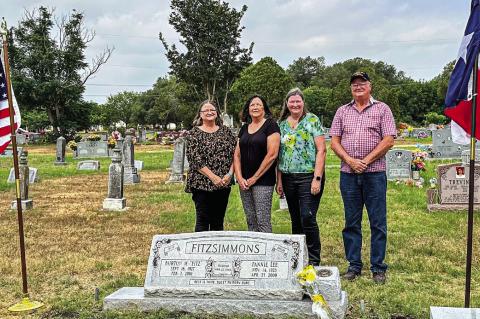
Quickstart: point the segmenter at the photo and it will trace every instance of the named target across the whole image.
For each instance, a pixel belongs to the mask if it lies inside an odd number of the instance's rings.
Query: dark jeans
[[[282,183],[292,223],[292,234],[305,234],[309,257],[309,264],[320,265],[320,258],[321,244],[318,224],[316,218],[317,212],[324,187],[325,179],[325,174],[322,179],[320,193],[314,196],[311,193],[311,183],[313,179],[313,173],[287,174],[282,174]]]
[[[229,196],[231,188],[227,188],[213,191],[192,190],[192,198],[195,204],[196,212],[196,217],[195,232],[208,231],[219,231],[223,230],[223,224]]]
[[[386,272],[387,266],[384,261],[386,251],[387,231],[386,208],[386,194],[387,182],[385,172],[377,172],[358,174],[354,174],[341,172],[340,181],[340,187],[345,209],[345,227],[343,230],[343,238],[346,257],[349,263],[349,270],[357,272],[361,271],[363,264],[361,259],[362,237],[362,228],[361,230],[363,208],[365,204],[370,224],[371,234],[371,245],[370,260],[372,272]]]

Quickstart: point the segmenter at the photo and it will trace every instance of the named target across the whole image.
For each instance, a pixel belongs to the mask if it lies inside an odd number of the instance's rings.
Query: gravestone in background
[[[221,117],[224,125],[229,128],[234,128],[233,117],[226,113],[222,113]]]
[[[430,319],[476,319],[480,318],[480,308],[463,308],[441,307],[430,307]]]
[[[411,136],[418,139],[424,139],[432,136],[432,131],[426,128],[413,128],[412,133],[411,131]]]
[[[434,131],[432,137],[432,158],[456,158],[460,159],[462,151],[470,149],[468,145],[462,145],[453,143],[452,139],[451,130],[449,126],[448,127]]]
[[[38,169],[37,168],[29,167],[29,184],[34,184],[34,183],[39,181],[38,173]],[[11,168],[7,181],[7,183],[15,183],[15,181],[14,168]]]
[[[134,146],[131,132],[128,129],[126,132],[126,136],[123,143],[122,162],[124,166],[124,184],[135,184],[140,182],[140,177],[135,167],[134,156]]]
[[[28,137],[24,134],[18,133],[16,135],[16,139],[17,145],[22,145],[26,144],[27,138]]]
[[[77,163],[77,170],[89,170],[96,171],[100,170],[100,162],[97,160],[85,160]]]
[[[410,179],[412,175],[411,165],[412,157],[412,152],[407,150],[396,149],[392,149],[387,152],[386,157],[386,174],[388,180],[405,179]]]
[[[9,145],[1,154],[0,152],[0,157],[5,157],[9,158],[13,157],[13,149],[11,145]],[[17,147],[17,153],[20,158],[23,148],[22,147]]]
[[[463,150],[461,154],[462,164],[465,165],[469,165],[470,163],[470,150]],[[480,164],[480,158],[478,157],[480,154],[480,153],[479,149],[476,149],[475,156],[475,165]]]
[[[61,137],[57,138],[56,145],[56,160],[54,163],[54,165],[65,165],[67,164],[65,161],[66,142],[65,138],[63,136],[59,136]]]
[[[105,141],[82,141],[77,143],[77,158],[102,157],[109,157],[108,143]]]
[[[122,158],[121,153],[119,149],[115,148],[113,152],[112,162],[109,167],[108,184],[108,194],[103,203],[103,209],[111,211],[123,211],[126,207],[126,200],[124,197],[124,174],[123,169]]]
[[[20,190],[20,194],[21,206],[23,210],[33,209],[33,200],[28,198],[29,196],[29,169],[27,160],[28,152],[24,150],[21,154],[19,164],[19,172]],[[13,200],[11,204],[11,209],[16,211],[17,207],[17,200]]]
[[[134,165],[137,170],[138,171],[142,171],[144,167],[144,162],[139,160],[134,160]]]
[[[186,142],[184,137],[178,137],[174,144],[174,152],[173,159],[171,165],[171,170],[169,178],[165,183],[183,183],[185,177],[184,172],[185,157],[186,146]]]
[[[311,311],[312,301],[303,298],[303,290],[297,282],[295,275],[307,265],[308,254],[304,235],[272,234],[259,232],[219,231],[153,236],[144,287],[126,287],[121,289],[104,299],[104,310],[136,308],[141,311],[152,311],[160,309],[226,316],[234,315],[241,316],[285,318],[316,318]],[[344,318],[348,301],[346,293],[341,288],[338,269],[334,267],[317,267],[318,278],[316,284],[332,310],[332,318]]]

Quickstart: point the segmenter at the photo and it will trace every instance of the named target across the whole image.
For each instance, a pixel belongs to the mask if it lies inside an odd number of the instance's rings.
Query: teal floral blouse
[[[325,131],[318,117],[311,113],[307,113],[304,117],[298,124],[296,129],[292,129],[286,120],[280,122],[281,142],[279,156],[279,168],[282,173],[309,173],[314,172],[316,156],[316,149],[314,139],[315,137],[324,135]]]

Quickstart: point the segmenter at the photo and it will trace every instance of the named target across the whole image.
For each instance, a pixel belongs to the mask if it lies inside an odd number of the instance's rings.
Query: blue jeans
[[[316,265],[320,265],[320,256],[321,246],[319,229],[316,217],[325,182],[325,175],[323,176],[321,184],[321,192],[315,196],[311,194],[311,184],[314,176],[313,173],[308,173],[290,174],[282,173],[282,183],[292,223],[292,234],[305,234],[309,258],[309,264]]]
[[[371,245],[370,260],[372,272],[386,272],[387,266],[384,261],[386,251],[387,231],[386,208],[386,190],[387,184],[385,172],[377,172],[358,174],[354,174],[341,172],[340,181],[340,188],[344,204],[345,214],[345,227],[342,231],[346,258],[349,263],[349,271],[360,272],[363,266],[361,258],[362,238],[362,216],[364,204],[367,211],[370,224],[371,234]]]

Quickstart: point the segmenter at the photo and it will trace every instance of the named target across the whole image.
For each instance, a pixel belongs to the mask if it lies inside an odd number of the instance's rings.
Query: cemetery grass
[[[101,211],[102,202],[106,195],[108,159],[101,159],[101,172],[79,172],[75,170],[77,160],[67,157],[68,167],[54,166],[54,147],[29,148],[30,165],[38,168],[41,181],[29,189],[34,202],[34,209],[24,213],[30,294],[33,299],[43,301],[46,305],[43,309],[21,318],[220,318],[213,316],[194,316],[182,313],[101,312],[102,301],[105,296],[124,286],[142,286],[152,237],[156,234],[167,233],[191,232],[195,223],[194,207],[189,194],[184,193],[182,185],[164,185],[168,175],[167,168],[173,154],[172,150],[153,146],[140,146],[135,149],[136,158],[145,161],[145,168],[141,173],[141,183],[125,187],[128,210],[120,214]],[[363,226],[364,230],[363,259],[365,264],[362,277],[353,282],[342,281],[342,286],[349,294],[348,318],[428,318],[430,305],[462,307],[464,298],[466,213],[426,213],[425,190],[389,181],[388,190],[388,221],[389,233],[387,257],[389,267],[386,285],[373,285],[369,271],[369,228],[365,213]],[[15,196],[13,187],[6,182],[10,161],[1,158],[0,185],[0,234],[0,318],[17,318],[7,311],[8,307],[22,298],[16,213],[7,210]],[[338,266],[342,274],[346,269],[341,232],[343,225],[343,207],[338,185],[339,175],[338,160],[330,150],[327,159],[327,181],[317,218],[321,229],[322,249],[322,264]],[[236,185],[232,190],[225,222],[225,230],[246,230],[246,223]],[[479,238],[475,235],[472,280],[472,307],[480,307]],[[290,233],[290,218],[288,212],[278,210],[278,200],[275,196],[272,212],[272,225],[275,233]],[[428,172],[421,172],[426,181],[435,174],[434,169],[439,162],[427,162]],[[99,301],[93,300],[95,288],[100,289]],[[480,219],[475,215],[476,226]]]

